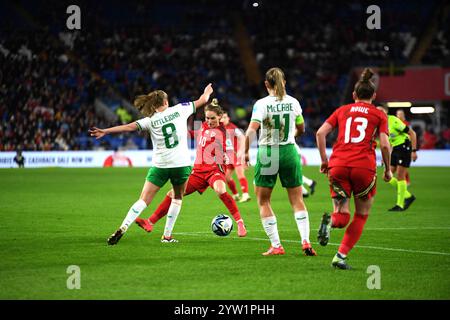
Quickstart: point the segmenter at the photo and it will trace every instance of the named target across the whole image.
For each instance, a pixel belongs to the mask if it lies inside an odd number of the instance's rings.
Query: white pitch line
[[[403,249],[395,248],[381,247],[361,245],[356,245],[355,248],[374,249],[378,250],[395,251],[399,252],[418,253],[437,255],[439,255],[450,256],[450,253],[443,252],[427,251],[417,250]],[[209,234],[209,232],[180,232],[176,233],[173,234],[175,234],[193,236],[199,236],[205,234]],[[242,239],[244,240],[263,241],[268,241],[268,239],[266,238],[251,238],[247,237]],[[293,243],[297,243],[300,241],[298,240],[283,240],[283,242]],[[330,243],[330,242],[327,244],[335,246],[340,246],[340,244],[334,243]]]
[[[378,228],[376,227],[374,228],[366,228],[363,230],[450,230],[450,227],[382,227]]]
[[[364,228],[364,231],[377,230],[427,230],[450,230],[450,227],[375,227],[373,228]],[[298,231],[298,229],[290,228],[282,228],[284,229],[278,229],[282,232],[289,231]],[[188,232],[193,234],[196,233],[202,233],[206,234],[208,232]]]

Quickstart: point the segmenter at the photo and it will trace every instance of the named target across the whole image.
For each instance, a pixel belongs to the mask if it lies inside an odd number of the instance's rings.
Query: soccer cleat
[[[239,194],[235,194],[231,196],[233,197],[232,198],[236,201],[240,201],[241,198]]]
[[[332,267],[344,270],[348,270],[352,269],[351,266],[348,265],[346,261],[346,257],[342,257],[338,252],[334,257],[331,264]]]
[[[238,236],[241,237],[245,237],[247,235],[247,231],[244,224],[242,220],[241,220],[237,222],[238,230]]]
[[[251,200],[251,198],[248,193],[243,193],[241,199],[240,198],[239,203],[242,203],[247,202]]]
[[[315,191],[316,183],[317,185],[316,181],[313,180],[313,181],[310,187],[310,194],[313,195]]]
[[[271,246],[268,251],[267,251],[261,254],[264,256],[277,255],[284,255],[285,253],[285,251],[283,247],[281,246],[277,248]]]
[[[153,229],[153,224],[147,219],[143,219],[138,217],[135,221],[139,226],[147,232],[151,232]]]
[[[302,248],[303,251],[305,256],[317,256],[317,253],[315,251],[311,246],[311,244],[305,241],[303,241]]]
[[[331,215],[328,213],[324,213],[322,217],[320,226],[318,232],[318,241],[322,246],[326,246],[328,242],[330,237],[331,225]]]
[[[397,205],[394,206],[394,207],[388,210],[388,211],[392,211],[397,212],[405,211],[405,209]]]
[[[124,234],[126,229],[120,228],[112,234],[108,239],[107,241],[108,245],[114,245],[118,243],[118,242]]]
[[[404,210],[408,209],[411,204],[416,200],[416,197],[413,195],[411,195],[411,197],[405,199],[404,202]]]
[[[161,242],[164,243],[176,243],[179,241],[175,239],[170,236],[171,237],[167,237],[163,235],[161,239]]]

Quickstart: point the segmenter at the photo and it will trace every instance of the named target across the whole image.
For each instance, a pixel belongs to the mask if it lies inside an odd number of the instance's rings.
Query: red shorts
[[[214,183],[218,180],[226,181],[224,173],[218,169],[213,171],[201,172],[195,172],[195,169],[191,174],[188,180],[185,195],[187,195],[197,191],[201,194],[210,186],[213,188]]]
[[[330,183],[330,193],[333,198],[340,198],[345,197],[350,198],[352,194],[357,198],[372,198],[376,193],[376,172],[372,170],[364,168],[348,167],[332,167],[328,172],[328,176]]]

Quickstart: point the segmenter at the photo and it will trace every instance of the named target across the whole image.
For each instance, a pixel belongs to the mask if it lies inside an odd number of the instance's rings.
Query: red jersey
[[[244,136],[244,135],[243,131],[234,124],[230,122],[225,126],[226,130],[226,138],[227,136],[226,143],[226,148],[227,154],[230,160],[230,164],[235,166],[239,165],[236,155],[239,147],[238,142],[239,137]]]
[[[225,127],[221,124],[215,128],[209,128],[206,122],[203,122],[201,128],[198,133],[196,158],[194,165],[194,171],[199,172],[205,172],[219,169],[222,171],[224,170],[220,167],[225,164],[223,155],[224,155],[226,148],[226,132]]]
[[[227,134],[226,147],[226,151],[233,150],[237,153],[238,141],[238,137],[242,135],[241,131],[236,125],[231,122],[229,122],[225,127]]]
[[[335,110],[331,116],[326,121],[334,128],[338,127],[338,137],[333,147],[333,151],[329,161],[329,168],[338,166],[366,168],[372,170],[376,170],[375,138],[382,132],[389,136],[387,117],[385,113],[377,109],[374,105],[362,102],[342,106]]]

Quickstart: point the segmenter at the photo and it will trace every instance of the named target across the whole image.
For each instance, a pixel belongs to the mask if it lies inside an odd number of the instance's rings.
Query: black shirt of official
[[[25,159],[22,155],[16,155],[14,158],[14,162],[16,162],[17,163],[19,167],[24,167],[24,163]]]

